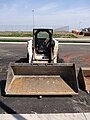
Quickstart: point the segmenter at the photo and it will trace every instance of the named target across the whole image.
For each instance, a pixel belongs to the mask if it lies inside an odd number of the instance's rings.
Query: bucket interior
[[[64,64],[40,65],[21,64],[20,64],[16,64],[10,65],[8,72],[6,86],[6,90],[5,88],[6,94],[30,95],[62,95],[73,94],[77,94],[78,92],[77,82],[76,77],[75,65],[71,64]]]

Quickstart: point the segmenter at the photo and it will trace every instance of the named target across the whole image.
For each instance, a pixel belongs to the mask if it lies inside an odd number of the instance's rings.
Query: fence
[[[32,29],[32,25],[0,25],[0,31],[32,31],[33,27]],[[59,26],[51,26],[49,25],[45,26],[41,25],[39,26],[35,26],[35,28],[51,28],[55,30],[53,31],[63,31],[66,32],[64,31],[68,32],[69,30],[69,26],[57,27]]]

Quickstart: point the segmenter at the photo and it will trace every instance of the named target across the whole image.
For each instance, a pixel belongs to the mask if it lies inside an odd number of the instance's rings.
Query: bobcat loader
[[[6,85],[5,89],[5,93],[8,95],[49,95],[69,95],[78,94],[78,88],[76,76],[76,69],[74,64],[70,63],[58,63],[58,41],[56,41],[53,37],[53,30],[51,29],[33,29],[33,40],[28,41],[27,46],[27,55],[28,63],[10,63],[8,70],[7,77]]]

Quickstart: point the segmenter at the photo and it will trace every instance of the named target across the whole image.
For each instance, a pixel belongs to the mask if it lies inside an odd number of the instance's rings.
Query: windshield
[[[42,32],[42,31],[38,33],[37,37],[40,38],[49,38],[49,34],[46,32]]]

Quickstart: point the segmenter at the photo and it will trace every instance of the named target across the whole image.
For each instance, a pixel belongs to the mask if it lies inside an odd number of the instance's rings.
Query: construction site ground
[[[6,75],[9,63],[12,62],[27,62],[26,56],[27,54],[27,45],[26,43],[20,44],[12,43],[0,43],[0,114],[6,114],[4,113],[14,114],[18,113],[25,114],[35,114],[35,113],[39,114],[58,113],[85,113],[90,112],[90,94],[87,94],[86,92],[79,90],[79,94],[74,96],[43,96],[43,98],[42,99],[38,99],[38,96],[4,96],[4,91],[6,80]],[[59,45],[59,55],[61,62],[69,62],[76,63],[76,66],[79,67],[90,67],[90,46],[88,45]]]

